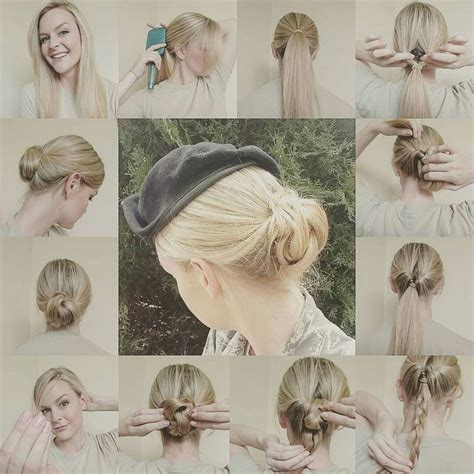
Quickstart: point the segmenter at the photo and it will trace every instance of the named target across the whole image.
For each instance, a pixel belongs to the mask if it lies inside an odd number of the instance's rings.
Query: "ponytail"
[[[420,62],[412,61],[407,68],[411,66],[411,70],[405,80],[401,96],[398,116],[401,118],[427,118],[432,117],[431,105],[422,74],[422,69],[425,64],[424,62]]]

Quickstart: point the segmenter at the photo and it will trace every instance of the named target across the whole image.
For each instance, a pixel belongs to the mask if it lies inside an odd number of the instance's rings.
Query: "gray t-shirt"
[[[355,341],[344,333],[341,329],[326,318],[316,305],[313,298],[305,291],[305,299],[304,308],[300,318],[297,322],[292,333],[279,355],[355,355]],[[247,339],[237,331],[222,331],[211,329],[208,335],[202,355],[249,355],[251,347]]]
[[[15,217],[13,214],[4,224],[0,225],[0,237],[25,237],[25,236],[18,227],[15,221]],[[68,237],[68,234],[65,229],[64,229],[58,225],[53,225],[48,231],[47,237]]]
[[[407,205],[400,200],[392,201],[384,201],[375,194],[371,194],[363,183],[357,182],[356,216],[356,236],[361,237],[402,237],[406,236],[423,237],[465,237],[474,235],[474,201],[467,201],[451,204],[447,204],[435,202],[421,205]]]
[[[410,472],[417,473],[427,473],[448,474],[452,473],[463,474],[472,474],[473,470],[473,448],[465,442],[447,437],[432,437],[426,436],[422,438],[420,449],[420,454],[416,467]],[[374,474],[382,467],[373,460],[369,457],[367,445],[368,440],[372,434],[370,430],[365,427],[358,426],[356,432],[356,474]],[[408,456],[410,452],[410,435],[406,434],[398,434],[398,442],[400,447]]]
[[[385,80],[373,71],[371,67],[357,60],[356,65],[356,108],[359,115],[365,118],[397,118],[402,92],[405,80],[401,80],[394,82]],[[464,119],[474,117],[474,81],[470,79],[451,86],[439,83],[426,84],[426,88],[430,101],[433,118],[441,118]]]
[[[119,457],[119,473],[144,474],[201,474],[223,474],[230,473],[230,470],[226,467],[222,468],[218,468],[210,464],[198,463],[187,463],[179,461],[173,461],[173,462],[162,459],[138,461],[120,452]]]
[[[247,454],[238,454],[231,457],[231,474],[271,474],[275,472],[274,470],[260,466]],[[322,469],[314,469],[304,468],[301,472],[301,474],[350,474],[351,471],[337,466],[333,466]]]
[[[233,68],[219,62],[210,76],[199,76],[192,82],[183,85],[171,83],[167,80],[159,83],[152,90],[144,89],[137,91],[122,104],[119,109],[119,117],[124,118],[223,118],[227,117],[226,110],[225,90]]]
[[[283,112],[282,87],[281,79],[278,78],[262,86],[238,102],[238,117],[247,118],[282,118]],[[319,106],[319,117],[326,118],[354,118],[355,114],[354,108],[331,92],[318,84],[316,88],[316,93]]]

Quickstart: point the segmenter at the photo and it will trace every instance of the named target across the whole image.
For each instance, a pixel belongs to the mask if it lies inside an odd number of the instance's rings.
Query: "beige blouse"
[[[4,224],[0,225],[0,237],[26,237],[17,226],[14,214]],[[68,237],[68,234],[65,229],[58,225],[54,225],[49,229],[47,237]]]
[[[305,302],[303,311],[300,318],[297,322],[292,334],[287,341],[280,355],[355,355],[355,341],[344,333],[341,329],[326,318],[316,305],[313,298],[305,291]],[[222,331],[211,329],[208,335],[202,355],[249,355],[251,347],[247,339],[237,331]]]

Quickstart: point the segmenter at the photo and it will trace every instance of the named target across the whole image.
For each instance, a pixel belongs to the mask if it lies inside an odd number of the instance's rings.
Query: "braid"
[[[413,464],[414,467],[418,460],[420,453],[420,448],[428,412],[428,407],[431,400],[431,395],[428,383],[419,383],[418,395],[415,402],[416,406],[413,435],[412,433],[412,446],[410,456],[410,460]]]

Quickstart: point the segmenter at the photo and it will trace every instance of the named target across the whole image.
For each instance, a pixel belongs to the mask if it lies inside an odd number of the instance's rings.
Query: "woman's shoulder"
[[[95,446],[96,446],[102,451],[109,454],[118,454],[118,433],[117,429],[115,429],[110,431],[101,433],[92,434],[88,432],[88,435]]]
[[[355,118],[355,110],[351,105],[323,86],[318,84],[316,89],[320,112],[320,116],[323,118]]]
[[[281,118],[282,114],[281,87],[281,79],[276,79],[261,86],[239,101],[238,106],[238,116],[244,118]]]
[[[450,118],[457,119],[474,118],[474,112],[473,107],[474,99],[474,80],[467,80],[451,85],[440,83],[433,84],[427,88],[431,101],[433,116],[436,118]]]
[[[431,320],[423,321],[423,342],[424,352],[427,354],[447,354],[470,355],[474,355],[474,341],[471,340],[461,335],[438,322]]]
[[[257,464],[251,457],[248,453],[241,453],[231,456],[231,470],[232,474],[264,474],[272,472],[271,470],[265,470],[265,468]]]
[[[8,217],[6,221],[2,224],[0,226],[0,237],[18,237],[23,236],[23,235],[16,225],[13,213],[12,215]]]

